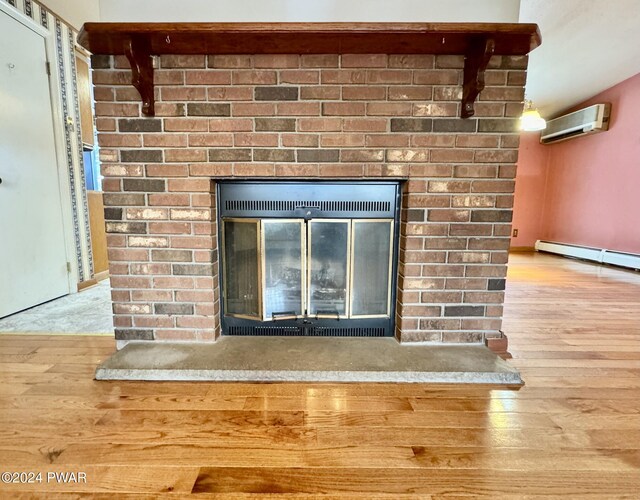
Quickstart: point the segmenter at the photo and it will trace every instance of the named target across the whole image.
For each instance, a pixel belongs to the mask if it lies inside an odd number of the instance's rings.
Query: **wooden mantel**
[[[140,93],[143,100],[143,113],[153,116],[153,71],[152,56],[163,54],[254,54],[261,53],[282,54],[286,53],[311,54],[376,53],[397,54],[438,54],[465,55],[464,79],[461,116],[465,118],[474,115],[473,104],[478,94],[484,87],[484,72],[492,55],[525,55],[541,44],[541,37],[536,24],[448,23],[86,23],[79,34],[78,43],[93,53],[100,55],[127,55],[132,67],[132,83]]]

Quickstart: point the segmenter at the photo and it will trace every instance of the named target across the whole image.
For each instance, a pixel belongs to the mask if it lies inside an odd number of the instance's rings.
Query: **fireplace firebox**
[[[400,192],[398,183],[390,182],[223,182],[218,184],[218,207],[222,262],[222,333],[228,335],[315,336],[390,336],[394,335],[395,296],[397,265]]]

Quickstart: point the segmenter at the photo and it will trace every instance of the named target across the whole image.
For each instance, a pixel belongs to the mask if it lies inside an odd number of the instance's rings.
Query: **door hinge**
[[[71,273],[71,262],[66,262],[66,268],[68,273]]]
[[[51,76],[51,66],[49,61],[45,62],[45,66],[46,74],[49,76]]]

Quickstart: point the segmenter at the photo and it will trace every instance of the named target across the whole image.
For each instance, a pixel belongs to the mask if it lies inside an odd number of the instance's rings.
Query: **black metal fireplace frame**
[[[221,181],[217,183],[218,242],[223,242],[222,221],[229,218],[268,219],[292,218],[308,220],[313,219],[394,219],[392,247],[389,318],[334,318],[307,316],[303,318],[266,321],[226,316],[224,300],[220,300],[222,335],[283,336],[325,336],[394,337],[399,245],[401,196],[400,183],[396,181],[362,181],[356,180],[334,181],[292,181],[253,180],[249,181]],[[221,298],[224,290],[224,273],[219,272]],[[218,253],[220,258],[220,268],[223,264],[222,248]]]

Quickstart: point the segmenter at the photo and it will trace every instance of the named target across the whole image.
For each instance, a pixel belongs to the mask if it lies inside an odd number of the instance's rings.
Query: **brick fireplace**
[[[269,54],[269,36],[253,44],[245,38],[235,50],[229,45],[184,48],[177,28],[165,35],[168,25],[155,26],[157,41],[144,42],[139,24],[121,28],[115,42],[101,44],[112,25],[87,25],[80,41],[93,52],[92,65],[108,241],[115,330],[117,341],[213,341],[221,335],[221,247],[216,184],[225,181],[396,181],[400,187],[401,201],[395,286],[395,336],[400,342],[477,343],[500,336],[519,138],[515,123],[522,110],[528,51],[540,42],[534,25],[477,25],[470,39],[465,24],[445,32],[428,24],[424,30],[438,35],[415,54],[413,38],[404,45],[392,37],[367,43],[324,44],[327,53],[318,53],[318,41],[289,46],[298,53],[282,53],[287,47],[275,42]],[[526,43],[508,50],[502,36],[518,27]],[[444,50],[437,44],[450,40],[453,47]],[[140,82],[151,72],[151,87]]]

